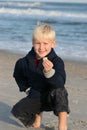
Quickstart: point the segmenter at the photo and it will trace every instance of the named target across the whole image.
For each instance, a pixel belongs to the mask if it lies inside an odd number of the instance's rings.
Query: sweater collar
[[[36,54],[34,50],[34,48],[33,46],[31,50],[26,56],[27,58],[31,57],[32,59],[36,59]],[[56,54],[53,48],[52,48],[50,53],[44,57],[48,57],[49,60],[52,60],[56,55]],[[40,60],[42,60],[41,58]]]

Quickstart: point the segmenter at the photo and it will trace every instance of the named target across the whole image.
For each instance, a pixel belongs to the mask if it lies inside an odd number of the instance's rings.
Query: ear
[[[53,49],[56,45],[56,41],[53,41],[52,43],[52,47]]]

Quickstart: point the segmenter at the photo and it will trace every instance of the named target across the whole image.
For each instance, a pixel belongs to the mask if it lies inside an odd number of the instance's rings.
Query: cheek
[[[52,47],[49,45],[47,46],[46,47],[47,50],[51,50]]]
[[[38,49],[38,45],[37,44],[33,44],[34,49],[37,50]]]

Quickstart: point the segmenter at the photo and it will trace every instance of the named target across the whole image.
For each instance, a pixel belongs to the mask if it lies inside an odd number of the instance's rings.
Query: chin
[[[38,58],[40,59],[46,56],[42,55],[44,56],[39,56],[38,54]]]
[[[45,56],[39,56],[40,59],[44,57]]]

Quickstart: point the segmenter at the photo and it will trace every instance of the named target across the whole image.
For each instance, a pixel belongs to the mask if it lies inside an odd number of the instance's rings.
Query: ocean
[[[87,61],[87,3],[68,3],[48,2],[29,2],[28,0],[26,1],[13,1],[11,0],[7,1],[4,0],[0,1],[0,50],[4,50],[13,52],[14,53],[28,54],[26,53],[31,49],[32,45],[32,33],[34,29],[36,26],[37,25],[41,23],[47,23],[51,25],[55,30],[57,35],[56,37],[57,41],[57,44],[55,48],[56,53],[61,57],[67,59],[82,60]]]

